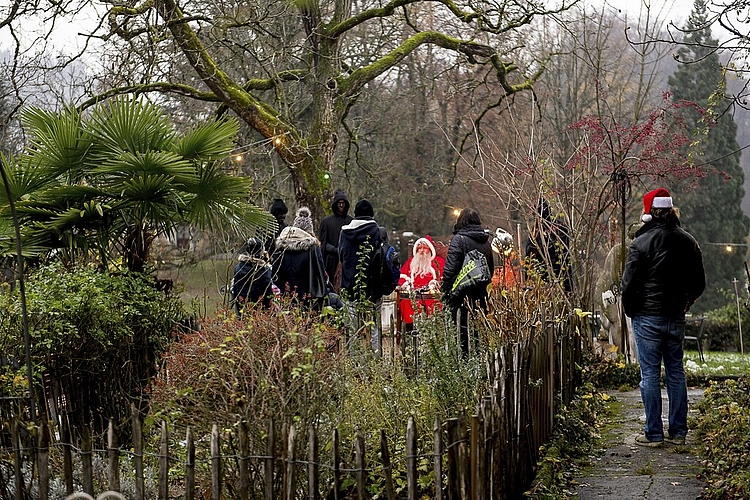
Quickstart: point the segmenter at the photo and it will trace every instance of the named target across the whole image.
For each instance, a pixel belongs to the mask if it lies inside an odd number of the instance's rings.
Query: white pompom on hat
[[[292,226],[302,229],[310,234],[314,234],[313,223],[311,216],[311,212],[309,208],[303,206],[298,209],[294,220]]]
[[[650,222],[653,218],[650,211],[654,208],[669,208],[673,207],[672,198],[669,192],[664,188],[658,188],[645,194],[643,198],[644,208],[644,213],[641,218],[643,222]]]

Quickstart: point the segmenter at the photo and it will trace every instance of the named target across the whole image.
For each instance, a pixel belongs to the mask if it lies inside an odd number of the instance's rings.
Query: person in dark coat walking
[[[644,197],[643,225],[630,245],[621,281],[622,301],[625,313],[631,318],[636,340],[641,376],[640,388],[646,416],[644,434],[637,437],[636,444],[649,447],[661,446],[664,441],[674,444],[684,444],[688,429],[687,422],[688,406],[686,380],[683,364],[683,346],[685,327],[685,314],[705,290],[705,276],[701,250],[695,238],[681,228],[677,210],[673,207],[671,194],[663,187],[647,193]],[[661,369],[662,360],[664,365],[664,378],[669,402],[668,433],[664,434],[662,418]]]
[[[338,246],[341,228],[352,221],[352,217],[348,215],[350,204],[349,200],[346,194],[343,190],[338,189],[335,193],[331,204],[332,214],[323,218],[320,224],[318,235],[320,242],[326,271],[333,288],[337,294],[340,290],[340,282],[341,280],[340,271],[337,273],[339,262]]]
[[[364,198],[355,205],[354,218],[350,223],[342,227],[338,246],[341,265],[341,289],[354,324],[354,330],[359,331],[359,325],[372,321],[371,340],[373,350],[380,354],[380,310],[382,303],[382,295],[375,270],[369,268],[373,258],[375,248],[381,241],[387,243],[387,231],[374,220],[374,211],[371,203]],[[373,305],[366,307],[361,304],[363,300]]]
[[[459,296],[452,296],[451,291],[461,269],[466,254],[475,248],[485,255],[491,276],[494,272],[494,260],[492,252],[489,230],[482,227],[480,214],[475,210],[466,208],[461,211],[457,219],[448,251],[444,268],[441,289],[445,304],[450,310],[454,323],[459,315],[459,339],[463,352],[469,354],[468,320],[470,311],[477,308],[487,309],[487,286],[475,286]]]
[[[265,307],[269,306],[272,293],[272,272],[271,267],[264,257],[265,252],[263,243],[259,239],[251,238],[241,247],[238,257],[238,262],[234,269],[232,281],[230,286],[231,298],[231,305],[240,317],[245,304],[260,303]]]
[[[304,304],[317,308],[322,305],[323,298],[327,296],[326,280],[320,244],[314,234],[313,225],[309,208],[301,207],[297,212],[296,217],[292,225],[284,228],[275,242],[276,250],[271,258],[272,263],[274,282],[280,290],[282,295],[288,295]]]

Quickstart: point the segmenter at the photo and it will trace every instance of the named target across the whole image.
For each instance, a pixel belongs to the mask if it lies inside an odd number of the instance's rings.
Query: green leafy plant
[[[746,376],[736,380],[729,380],[711,383],[698,406],[699,414],[691,425],[695,429],[702,444],[698,451],[703,461],[701,475],[708,485],[703,497],[709,499],[741,499],[750,498],[750,425],[750,378]]]
[[[39,385],[44,381],[46,394],[51,394],[53,383],[67,405],[54,411],[77,410],[68,416],[73,427],[80,430],[84,424],[93,425],[93,432],[103,432],[107,424],[102,416],[114,418],[121,428],[121,436],[127,440],[131,402],[141,406],[161,355],[165,351],[187,315],[179,298],[157,290],[151,277],[135,273],[113,275],[88,267],[66,270],[58,262],[41,267],[27,277],[26,290],[32,366],[36,382],[35,393],[41,394]],[[14,365],[25,365],[21,310],[18,291],[6,284],[0,286],[0,332],[0,350]],[[5,369],[2,376],[9,377],[13,374]]]

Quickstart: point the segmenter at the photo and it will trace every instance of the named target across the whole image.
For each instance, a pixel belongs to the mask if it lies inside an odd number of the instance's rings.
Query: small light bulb
[[[243,160],[243,156],[239,154],[235,156],[235,161],[237,162],[241,162]]]
[[[276,137],[274,140],[275,145],[277,146],[281,144],[281,142],[282,142],[280,137]]]
[[[731,245],[726,245],[726,247],[725,248],[728,253],[732,253],[733,249]]]

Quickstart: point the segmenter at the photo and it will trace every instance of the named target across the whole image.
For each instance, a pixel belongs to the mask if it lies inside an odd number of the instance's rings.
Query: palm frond
[[[87,131],[96,147],[91,156],[97,161],[106,160],[109,156],[123,152],[138,153],[144,153],[148,151],[161,151],[171,149],[174,141],[174,129],[167,116],[156,106],[141,100],[121,97],[114,99],[108,103],[95,108],[88,123]]]
[[[20,161],[34,168],[47,170],[49,176],[66,176],[70,182],[77,182],[81,176],[85,158],[90,146],[84,136],[80,114],[73,107],[67,107],[60,113],[50,113],[38,108],[30,107],[21,111],[21,120],[25,125],[30,144]]]
[[[214,121],[197,127],[188,132],[175,143],[174,151],[183,157],[191,159],[210,160],[221,158],[225,158],[231,154],[235,146],[235,141],[239,128],[237,121],[232,119]]]

